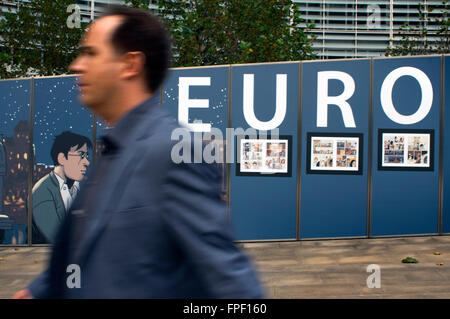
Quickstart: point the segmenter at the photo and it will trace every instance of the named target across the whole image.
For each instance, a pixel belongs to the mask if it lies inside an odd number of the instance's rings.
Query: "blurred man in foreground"
[[[221,198],[221,174],[215,165],[183,163],[175,164],[171,158],[171,149],[175,142],[171,140],[171,132],[178,127],[176,122],[168,116],[153,97],[162,83],[168,68],[170,45],[167,33],[156,17],[145,11],[114,6],[91,26],[81,44],[81,53],[71,66],[72,71],[79,73],[80,98],[82,102],[114,128],[104,138],[105,150],[73,204],[69,216],[58,232],[48,269],[25,289],[15,294],[16,298],[262,298],[260,285],[248,259],[232,242],[225,205]]]

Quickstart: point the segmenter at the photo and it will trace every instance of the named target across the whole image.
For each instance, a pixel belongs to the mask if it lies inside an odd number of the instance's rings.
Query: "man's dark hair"
[[[145,56],[145,70],[148,89],[154,93],[163,82],[170,64],[170,40],[168,32],[161,21],[149,11],[131,8],[126,6],[110,5],[104,8],[103,17],[116,15],[123,18],[122,23],[114,30],[111,38],[111,42],[114,48],[119,52],[123,54],[127,52],[136,51],[142,52]]]
[[[51,150],[51,156],[55,166],[60,165],[57,158],[59,153],[63,153],[67,159],[68,153],[72,147],[77,146],[80,148],[85,144],[87,144],[88,148],[92,150],[92,143],[90,139],[82,135],[76,134],[69,131],[66,131],[61,134],[56,136],[53,144]]]

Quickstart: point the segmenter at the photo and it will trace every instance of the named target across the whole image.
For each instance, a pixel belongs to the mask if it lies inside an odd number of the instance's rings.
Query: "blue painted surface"
[[[2,152],[5,152],[5,161],[0,178],[2,184],[0,196],[1,195],[0,214],[10,216],[7,220],[7,229],[0,229],[3,234],[3,241],[0,240],[0,244],[27,244],[27,234],[26,230],[28,217],[27,208],[29,161],[29,142],[31,137],[30,112],[30,80],[10,80],[8,81],[0,81],[0,103],[1,107],[0,116],[0,136],[2,140],[3,148]]]
[[[50,152],[55,136],[60,134],[64,131],[70,131],[74,133],[83,135],[92,140],[93,130],[93,116],[86,108],[81,105],[78,99],[78,92],[76,86],[76,77],[62,77],[35,79],[34,127],[35,162],[49,165],[53,165]]]
[[[237,240],[278,239],[291,239],[296,237],[296,184],[297,174],[296,170],[297,156],[298,93],[299,63],[287,63],[285,64],[232,66],[232,128],[242,127],[245,131],[249,126],[244,119],[243,108],[243,74],[254,74],[254,100],[255,116],[261,121],[269,121],[275,113],[276,74],[287,74],[287,107],[286,116],[279,128],[279,135],[292,135],[292,150],[288,156],[292,156],[292,177],[262,177],[236,176],[236,163],[231,164],[231,221],[236,232]]]
[[[88,137],[94,145],[93,136],[93,116],[88,109],[82,106],[78,98],[79,90],[78,92],[75,76],[63,77],[41,78],[34,80],[34,106],[33,141],[35,153],[35,159],[33,167],[33,187],[40,180],[53,170],[55,165],[51,156],[51,149],[54,143],[55,137],[67,131]],[[93,149],[88,149],[88,163],[86,176],[88,175],[93,165]]]
[[[421,57],[419,58],[374,59],[373,104],[373,170],[372,215],[371,236],[391,235],[422,234],[438,233],[438,222],[439,134],[440,88],[440,57]],[[412,125],[404,125],[398,124],[389,119],[383,111],[380,100],[380,91],[383,81],[388,74],[395,69],[404,66],[414,67],[423,71],[429,78],[433,87],[433,103],[429,114],[421,121]],[[434,171],[383,171],[377,169],[378,133],[379,128],[388,129],[434,129]],[[402,76],[393,87],[392,101],[398,113],[405,115],[415,114],[420,104],[421,96],[420,86],[415,79],[409,76]]]
[[[444,92],[444,140],[443,138],[444,146],[444,171],[443,169],[444,177],[443,209],[442,228],[442,232],[446,233],[450,233],[450,56],[446,56],[444,64],[445,65],[444,74],[444,81],[445,87]]]
[[[299,96],[299,62],[176,69],[170,71],[164,86],[158,94],[163,97],[162,105],[176,118],[178,117],[178,77],[211,77],[211,86],[191,86],[189,99],[209,99],[209,109],[191,108],[188,121],[200,120],[222,130],[224,139],[228,120],[228,98],[232,98],[231,127],[250,128],[243,115],[243,74],[254,74],[255,86],[255,116],[261,121],[269,121],[275,113],[276,74],[288,74],[287,114],[280,127],[280,135],[292,135],[292,177],[236,176],[236,165],[231,163],[230,190],[230,215],[237,240],[280,239],[295,239],[298,226],[301,239],[308,238],[366,236],[368,183],[370,60],[350,60],[346,61],[316,61],[303,63],[303,97]],[[370,236],[438,233],[439,183],[439,165],[440,77],[441,57],[436,57],[373,59],[373,98],[372,165],[372,216],[370,228]],[[93,116],[78,101],[74,77],[35,78],[35,114],[33,123],[28,123],[30,114],[30,80],[0,81],[0,132],[14,150],[19,150],[20,156],[28,149],[26,142],[10,142],[15,138],[14,130],[18,123],[33,125],[36,163],[51,165],[50,150],[54,135],[69,130],[93,138]],[[380,102],[380,89],[383,81],[390,72],[401,66],[417,67],[428,75],[433,87],[433,105],[427,117],[418,123],[411,125],[399,125],[385,115]],[[378,171],[378,129],[434,129],[434,171]],[[307,132],[318,133],[363,133],[362,175],[307,174]],[[341,71],[350,74],[355,80],[356,90],[349,100],[357,128],[345,128],[340,110],[331,104],[328,109],[328,128],[317,127],[317,75],[318,71]],[[450,234],[450,186],[449,152],[450,146],[450,82],[450,56],[445,56],[445,63],[444,142],[444,181],[442,230]],[[393,88],[393,102],[398,112],[407,116],[416,112],[421,100],[421,94],[417,80],[405,75],[397,81]],[[13,228],[6,230],[4,244],[24,244],[27,239],[26,202],[19,212],[11,212],[5,207],[2,213],[14,219]],[[12,176],[26,199],[28,193],[28,176],[26,171],[22,177]],[[339,95],[343,89],[342,83],[332,79],[329,83],[329,95]],[[298,133],[299,97],[302,103],[301,141],[297,140]],[[297,202],[297,174],[301,174],[300,202]],[[97,122],[97,138],[104,133],[105,125]],[[6,168],[17,167],[16,160],[10,159]],[[232,90],[228,86],[230,68],[232,73]],[[297,226],[297,205],[300,205],[300,220]],[[7,200],[5,184],[3,190],[3,201]],[[20,167],[28,167],[27,161],[22,162]],[[300,160],[301,172],[295,171]],[[227,146],[234,150],[235,141]],[[296,157],[300,146],[301,158]]]
[[[361,60],[359,61],[347,61],[313,62],[303,64],[302,111],[301,199],[300,214],[300,238],[344,237],[349,236],[365,236],[367,225],[367,183],[369,111],[370,60]],[[342,133],[363,133],[362,175],[331,175],[307,174],[307,132]],[[348,73],[354,79],[356,86],[354,94],[348,101],[352,109],[356,128],[345,128],[342,114],[338,106],[328,105],[328,127],[317,127],[317,73],[322,71],[339,71]],[[339,96],[343,91],[344,87],[341,81],[335,80],[329,80],[328,96]]]
[[[204,123],[210,123],[212,127],[219,128],[225,138],[225,132],[228,122],[228,77],[229,67],[203,67],[205,68],[177,69],[170,70],[166,81],[162,88],[163,92],[162,96],[163,106],[178,120],[178,103],[179,91],[178,89],[179,77],[210,77],[210,86],[190,86],[189,93],[189,99],[209,99],[209,108],[190,108],[189,113],[189,123],[200,120]]]
[[[189,87],[189,99],[209,100],[208,104],[209,108],[201,108],[191,107],[188,113],[189,117],[188,122],[192,123],[199,120],[203,123],[209,123],[212,129],[211,133],[217,141],[222,141],[221,156],[217,156],[222,173],[223,178],[222,185],[222,191],[224,198],[228,201],[229,195],[227,194],[228,188],[227,183],[228,179],[227,170],[227,166],[225,162],[226,136],[226,130],[228,123],[229,71],[229,67],[204,67],[200,68],[174,69],[169,71],[167,78],[164,84],[161,88],[160,97],[156,97],[160,100],[161,105],[178,121],[179,105],[179,77],[208,77],[210,82],[209,86],[199,86],[193,85]],[[205,136],[209,141],[210,136],[199,133],[195,133],[194,138]],[[218,129],[221,135],[216,135]]]

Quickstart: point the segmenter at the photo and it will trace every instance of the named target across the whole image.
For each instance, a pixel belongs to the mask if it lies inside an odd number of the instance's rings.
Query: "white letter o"
[[[433,90],[431,82],[426,74],[422,71],[413,67],[401,67],[392,71],[385,79],[381,87],[380,98],[382,107],[386,115],[393,121],[400,124],[408,125],[418,123],[427,116],[432,106],[433,98]],[[414,77],[418,82],[420,86],[422,94],[421,102],[418,110],[414,114],[406,116],[401,114],[396,111],[392,101],[392,90],[395,83],[399,78],[406,75]]]

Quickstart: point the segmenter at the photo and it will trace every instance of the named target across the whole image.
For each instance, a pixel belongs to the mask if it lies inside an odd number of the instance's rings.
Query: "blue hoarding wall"
[[[183,126],[189,127],[198,134],[194,135],[202,137],[208,141],[214,138],[216,145],[215,150],[218,154],[217,159],[222,158],[219,162],[222,172],[223,177],[222,190],[224,198],[227,198],[227,167],[224,160],[226,144],[226,130],[228,123],[229,73],[229,67],[211,67],[176,69],[170,70],[167,78],[161,89],[160,96],[162,106]]]
[[[318,63],[303,63],[302,108],[302,143],[301,172],[300,238],[342,237],[355,236],[365,236],[367,225],[367,160],[368,148],[369,116],[370,60],[342,61]],[[358,174],[347,174],[355,172],[346,170],[346,158],[358,160],[357,154],[342,156],[341,161],[329,166],[330,170],[320,170],[310,166],[314,164],[314,158],[324,158],[333,161],[339,161],[339,155],[332,159],[332,152],[329,156],[318,153],[311,155],[315,151],[306,149],[313,146],[307,136],[320,136],[316,133],[323,133],[317,143],[322,146],[328,141],[333,141],[328,137],[341,138],[344,143],[346,134],[360,134],[359,147],[355,150],[361,152],[361,160],[358,164]],[[317,164],[322,167],[328,163]],[[343,152],[350,152],[343,148]]]
[[[375,59],[373,63],[373,146],[372,211],[371,236],[389,235],[430,234],[438,232],[439,164],[439,134],[441,57],[421,57],[419,58]],[[423,143],[426,150],[420,157],[427,155],[433,170],[417,170],[409,168],[402,170],[383,170],[381,166],[391,161],[384,148],[386,144],[396,145],[396,140],[400,141],[407,130],[413,130],[414,134],[430,134],[431,139]],[[414,159],[415,153],[421,151],[415,149],[412,142],[407,142],[403,151],[408,153],[408,157],[405,161],[413,163],[420,159]],[[382,136],[380,130],[393,133],[382,140]],[[432,130],[427,133],[422,130]],[[398,160],[402,161],[401,154]]]
[[[88,173],[92,162],[93,144],[92,138],[93,134],[93,115],[79,103],[77,85],[75,76],[67,77],[45,78],[34,80],[34,131],[33,138],[35,162],[33,166],[32,211],[32,243],[41,244],[51,242],[58,227],[68,212],[68,203],[59,196],[54,195],[64,191],[58,191],[58,178],[69,182],[62,188],[69,187],[74,194],[79,190],[79,185]],[[61,158],[53,158],[51,152],[54,148],[65,155]],[[79,152],[87,152],[87,158],[81,158]],[[68,186],[70,180],[74,181],[73,186]],[[81,142],[80,137],[85,138],[87,142]]]
[[[389,236],[450,233],[449,179],[450,115],[448,98],[450,90],[450,56],[425,56],[421,57],[273,63],[171,69],[164,85],[157,94],[160,103],[179,123],[208,138],[220,143],[220,151],[228,150],[228,163],[220,163],[225,177],[223,186],[224,198],[228,202],[230,219],[237,240],[259,240]],[[0,213],[0,244],[27,244],[30,218],[27,213],[33,203],[27,201],[33,185],[52,170],[54,165],[50,152],[55,136],[67,130],[90,138],[99,154],[101,147],[99,138],[108,127],[81,106],[77,98],[76,78],[71,76],[0,81],[0,100],[2,108],[0,115],[0,191],[2,198]],[[276,142],[263,140],[265,131],[279,136]],[[34,115],[30,124],[31,111]]]
[[[36,163],[40,163],[48,165],[53,165],[50,152],[55,137],[65,131],[70,131],[77,134],[80,134],[92,139],[93,129],[93,117],[91,113],[79,103],[76,81],[76,77],[57,77],[55,78],[49,78],[35,79],[34,104],[34,134],[35,156]]]
[[[1,107],[0,116],[0,192],[1,196],[0,211],[0,244],[27,244],[28,209],[27,201],[29,188],[28,185],[31,133],[30,116],[30,102],[31,80],[11,80],[9,81],[0,81],[0,103]]]
[[[288,63],[284,64],[232,66],[232,112],[231,127],[246,130],[250,128],[261,130],[269,130],[273,128],[278,128],[280,137],[285,136],[290,137],[292,141],[288,150],[288,155],[292,163],[290,174],[286,176],[238,176],[239,171],[236,167],[236,160],[231,165],[230,193],[231,221],[236,233],[237,238],[242,240],[269,239],[296,239],[297,194],[297,144],[299,68],[299,63]],[[234,159],[240,158],[240,154],[235,154]]]
[[[175,69],[169,72],[168,77],[162,89],[162,97],[163,107],[167,109],[183,126],[193,127],[196,131],[209,132],[211,126],[220,129],[224,137],[226,128],[228,123],[228,77],[229,67],[204,67],[202,68]]]
[[[443,140],[444,144],[443,150],[444,152],[443,156],[444,160],[443,167],[443,205],[442,228],[443,233],[450,233],[450,123],[450,56],[445,56],[443,61],[444,65],[444,74],[443,78],[444,82],[444,99],[443,103],[444,107],[444,136]]]

